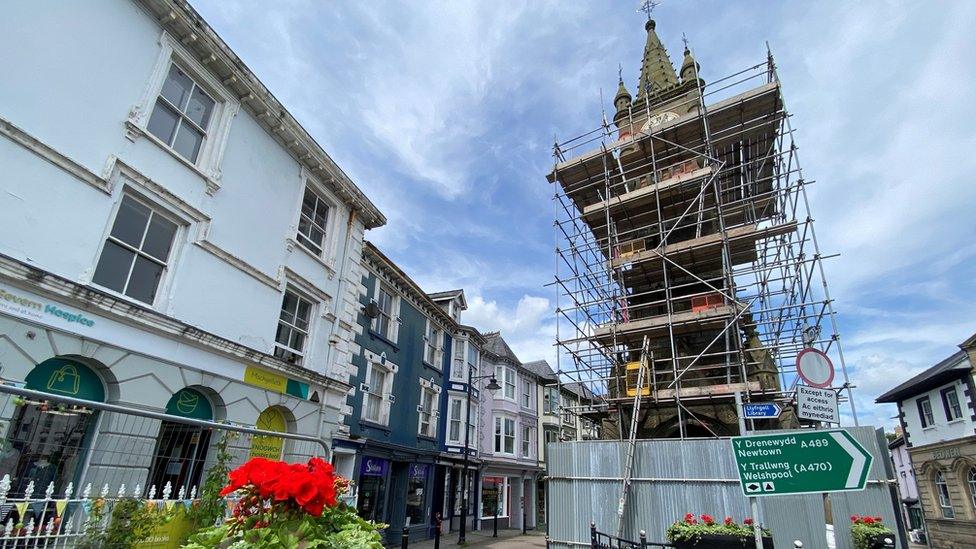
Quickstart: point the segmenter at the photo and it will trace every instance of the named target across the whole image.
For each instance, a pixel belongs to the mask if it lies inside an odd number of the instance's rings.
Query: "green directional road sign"
[[[872,455],[844,430],[824,430],[820,431],[797,431],[766,435],[732,437],[731,441],[743,493],[749,497],[859,490],[864,489],[872,461]]]

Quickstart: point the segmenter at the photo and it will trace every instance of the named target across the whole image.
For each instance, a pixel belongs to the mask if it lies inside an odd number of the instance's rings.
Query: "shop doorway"
[[[359,494],[357,508],[359,516],[365,519],[380,522],[385,522],[385,513],[387,489],[390,470],[390,461],[380,458],[364,456],[360,470],[359,481]]]
[[[11,478],[10,496],[22,496],[28,484],[33,480],[35,487],[45,487],[54,482],[55,493],[62,492],[69,482],[79,483],[78,475],[84,463],[93,433],[97,430],[98,412],[84,405],[67,404],[57,399],[59,395],[85,400],[104,402],[105,392],[102,379],[87,365],[70,356],[50,358],[35,366],[26,377],[25,388],[51,394],[51,399],[16,398],[12,401],[16,408],[0,451],[0,475],[9,474]]]
[[[153,458],[153,464],[146,489],[148,493],[155,485],[157,493],[161,493],[165,486],[169,483],[173,494],[178,494],[181,487],[188,494],[199,485],[210,445],[211,430],[197,426],[173,421],[162,421]],[[166,411],[169,415],[209,421],[213,419],[213,408],[205,395],[194,388],[184,388],[173,395],[167,404]]]

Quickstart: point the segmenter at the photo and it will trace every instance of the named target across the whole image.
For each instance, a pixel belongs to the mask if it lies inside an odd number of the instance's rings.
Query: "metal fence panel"
[[[637,442],[631,490],[628,500],[622,538],[637,539],[640,530],[646,530],[648,541],[663,541],[668,526],[688,513],[713,515],[719,520],[729,515],[738,521],[751,515],[748,500],[742,494],[729,439],[687,439],[680,440],[643,440]],[[547,470],[549,489],[549,534],[555,548],[588,545],[590,521],[594,522],[600,532],[616,533],[618,504],[627,442],[617,441],[577,441],[550,444]],[[857,440],[875,456],[865,491],[830,494],[836,528],[836,549],[852,549],[847,521],[850,514],[880,514],[888,524],[896,524],[887,484],[891,480],[884,464],[888,454],[871,427],[848,429]],[[822,494],[760,498],[759,520],[771,527],[776,547],[791,547],[794,540],[801,539],[807,547],[826,547],[827,536]]]
[[[76,399],[0,384],[0,515],[0,547],[70,546],[82,536],[94,505],[104,506],[105,513],[99,527],[107,526],[114,508],[122,500],[137,500],[146,505],[171,510],[176,506],[191,507],[210,468],[216,459],[215,444],[226,437],[230,468],[236,468],[252,456],[276,457],[289,462],[304,462],[314,455],[328,459],[331,452],[325,442],[315,437],[177,416],[111,404]]]

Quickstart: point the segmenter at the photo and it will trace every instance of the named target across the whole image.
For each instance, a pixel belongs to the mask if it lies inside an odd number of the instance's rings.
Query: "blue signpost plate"
[[[780,405],[776,403],[747,403],[743,405],[743,414],[746,419],[774,419],[779,417],[782,411],[782,409]]]

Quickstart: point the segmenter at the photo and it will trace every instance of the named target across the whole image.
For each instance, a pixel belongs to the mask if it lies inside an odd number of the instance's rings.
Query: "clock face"
[[[645,133],[649,129],[679,118],[678,114],[672,111],[665,111],[654,115],[646,122],[642,129]]]

